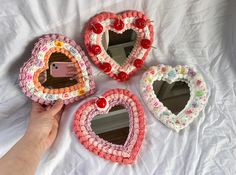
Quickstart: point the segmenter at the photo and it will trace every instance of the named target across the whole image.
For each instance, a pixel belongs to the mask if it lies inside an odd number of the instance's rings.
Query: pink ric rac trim
[[[112,70],[109,72],[104,72],[107,74],[111,77],[118,81],[121,81],[117,76],[119,72],[124,72],[128,75],[128,79],[132,74],[138,70],[133,64],[135,59],[140,59],[144,62],[151,48],[145,49],[141,47],[140,42],[143,39],[149,39],[152,44],[153,40],[153,26],[151,22],[144,14],[144,13],[137,11],[128,11],[117,14],[116,14],[109,12],[103,12],[91,18],[89,22],[87,24],[85,28],[84,40],[85,46],[88,52],[88,53],[92,60],[98,67],[104,62],[108,62],[112,67]],[[107,30],[111,30],[118,33],[122,33],[129,29],[130,29],[134,30],[137,34],[137,39],[132,52],[131,53],[124,64],[120,66],[120,65],[115,62],[106,52],[101,43],[103,33]],[[112,26],[114,19],[116,19],[118,18],[123,21],[129,18],[134,18],[134,20],[126,23],[123,29],[119,31],[118,31]],[[91,36],[93,35],[97,37],[96,42],[95,44],[100,46],[102,48],[102,52],[98,55],[95,55],[89,51],[89,49],[92,43]],[[103,29],[102,33],[98,34],[95,34],[91,29],[91,24],[95,23],[99,23],[102,24],[105,20],[110,20],[110,22],[105,24],[103,24]],[[134,24],[136,18],[137,20],[138,18],[142,18],[147,21],[146,22],[146,27],[142,29],[137,28]],[[103,58],[103,62],[102,62],[100,61],[98,57],[102,57]],[[150,35],[147,37],[145,33],[146,32]],[[140,53],[142,52],[143,54]]]
[[[86,102],[78,108],[75,114],[74,122],[73,127],[76,134],[81,143],[84,147],[100,157],[111,161],[116,162],[123,164],[130,164],[134,163],[140,150],[144,138],[145,130],[145,118],[144,111],[142,105],[137,97],[129,91],[125,89],[112,89],[107,91],[102,95],[107,101],[109,106],[106,111],[99,110],[96,105],[97,98],[94,98]],[[127,110],[129,114],[129,134],[126,141],[124,145],[119,145],[113,144],[101,138],[92,131],[91,126],[91,121],[96,115],[108,113],[112,106],[123,105]]]
[[[92,73],[91,65],[87,57],[81,48],[74,41],[63,35],[59,34],[49,34],[43,36],[39,38],[39,41],[35,43],[34,48],[32,52],[31,58],[21,67],[19,77],[19,84],[22,89],[23,93],[34,101],[43,104],[53,104],[56,100],[61,99],[64,101],[64,104],[68,104],[83,99],[91,94],[95,93],[95,85]],[[73,86],[57,89],[50,89],[44,88],[38,80],[38,75],[37,71],[48,67],[48,63],[44,60],[47,60],[52,52],[60,52],[68,56],[76,66],[80,66],[77,69],[83,72],[83,82],[87,85],[83,86],[79,83]],[[86,73],[86,77],[84,76]]]
[[[193,120],[199,116],[200,112],[204,109],[207,102],[208,96],[208,89],[204,79],[201,74],[196,71],[192,68],[187,66],[179,66],[173,67],[166,65],[160,65],[151,67],[144,73],[142,78],[140,82],[140,86],[141,94],[146,104],[151,112],[153,113],[154,117],[161,121],[165,125],[170,128],[178,132],[188,126]],[[190,96],[189,100],[183,110],[176,115],[171,112],[168,108],[164,106],[162,102],[161,103],[154,92],[153,83],[158,80],[159,81],[165,81],[171,83],[178,81],[182,81],[188,84],[190,91]]]

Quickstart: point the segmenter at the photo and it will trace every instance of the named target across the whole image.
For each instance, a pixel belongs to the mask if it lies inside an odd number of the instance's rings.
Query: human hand
[[[42,156],[47,149],[51,146],[55,139],[57,134],[60,119],[63,109],[63,101],[57,101],[54,105],[50,106],[44,107],[37,103],[33,102],[32,104],[32,108],[28,127],[26,132],[24,136],[0,159],[0,164],[1,174],[9,174],[13,175],[22,174],[34,174]]]
[[[31,116],[30,114],[29,124],[26,133],[24,137],[25,137],[32,142],[34,142],[34,144],[38,144],[42,150],[42,152],[44,152],[51,146],[55,139],[57,135],[59,124],[60,119],[63,109],[63,101],[59,99],[54,105],[50,106],[43,107],[43,106],[37,103],[33,102],[32,105]]]

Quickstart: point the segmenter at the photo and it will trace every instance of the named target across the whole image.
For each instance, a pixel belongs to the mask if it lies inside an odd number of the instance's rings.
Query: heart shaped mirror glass
[[[91,127],[94,132],[101,138],[114,144],[123,145],[124,145],[129,133],[129,114],[125,108],[121,105],[119,105],[111,108],[109,112],[105,114],[98,115],[94,117],[91,123]]]
[[[68,57],[62,53],[58,53],[54,52],[56,53],[52,53],[49,59],[48,66],[49,64],[48,69],[44,70],[46,71],[41,72],[38,78],[40,83],[45,87],[51,89],[62,88],[75,85],[79,82],[77,80],[79,75],[74,65]]]
[[[188,84],[184,82],[180,81],[175,82],[170,84],[165,81],[155,81],[153,85],[154,92],[156,95],[156,96],[163,104],[165,106],[173,113],[177,115],[180,111],[184,109],[184,108],[188,102],[190,97],[190,92]]]
[[[117,33],[110,30],[105,31],[102,37],[102,44],[108,55],[115,61],[120,65],[123,65],[131,53],[134,47],[136,41],[137,35],[135,31],[131,29],[129,29],[121,33]]]

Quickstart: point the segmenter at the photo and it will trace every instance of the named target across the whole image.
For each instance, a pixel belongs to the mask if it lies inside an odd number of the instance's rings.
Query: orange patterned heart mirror
[[[92,76],[92,72],[90,64],[87,58],[81,48],[72,40],[63,35],[55,34],[50,35],[46,35],[40,38],[33,49],[31,58],[24,64],[20,71],[19,80],[19,84],[26,96],[30,97],[34,101],[44,104],[50,104],[59,99],[63,100],[65,104],[71,103],[79,100],[95,92],[95,86],[94,81]]]

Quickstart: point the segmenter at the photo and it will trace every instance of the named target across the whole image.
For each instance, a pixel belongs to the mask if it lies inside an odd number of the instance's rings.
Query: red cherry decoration
[[[142,61],[144,60],[139,59],[135,59],[134,63],[133,63],[136,68],[141,68],[142,67],[144,62]]]
[[[139,18],[135,20],[135,26],[140,29],[143,29],[146,25],[146,20],[142,18]]]
[[[104,72],[110,72],[112,68],[110,64],[111,63],[105,62],[101,64],[100,67]]]
[[[117,30],[122,30],[124,27],[124,22],[120,19],[115,19],[113,25],[113,27]]]
[[[100,108],[105,108],[107,104],[107,103],[106,99],[102,97],[103,98],[98,98],[97,102],[96,100],[96,105]]]
[[[92,45],[92,47],[91,45],[89,49],[90,51],[91,52],[95,55],[97,55],[101,53],[101,47],[98,45]]]
[[[145,49],[147,49],[151,47],[151,41],[148,39],[142,39],[141,42],[141,46]]]
[[[92,29],[94,33],[98,34],[102,33],[103,29],[103,27],[100,23],[96,23],[94,24],[90,24],[92,25]]]
[[[122,80],[120,81],[124,81],[128,80],[128,76],[127,73],[126,73],[122,71],[123,72],[119,72],[118,75],[118,79]]]

